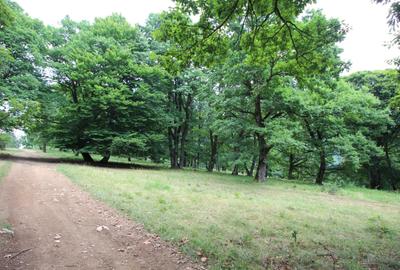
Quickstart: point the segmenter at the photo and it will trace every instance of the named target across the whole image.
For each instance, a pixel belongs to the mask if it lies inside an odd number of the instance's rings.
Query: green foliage
[[[0,0],[0,31],[6,27],[10,26],[12,24],[14,17],[14,15],[12,9],[8,6],[9,2],[6,0]]]
[[[45,53],[46,52],[45,43],[46,29],[40,21],[29,18],[16,3],[8,1],[0,1],[0,13],[12,13],[12,20],[8,21],[3,27],[3,22],[0,21],[0,58],[1,65],[0,70],[0,87],[2,90],[0,93],[0,129],[9,131],[15,128],[22,127],[28,123],[37,106],[37,97],[44,87],[44,80],[43,73]],[[5,14],[0,14],[1,20],[8,20]]]
[[[321,11],[305,11],[305,6],[314,1],[268,1],[177,0],[175,8],[161,14],[152,14],[144,26],[131,26],[120,14],[98,19],[93,22],[76,22],[66,17],[58,28],[44,26],[40,21],[29,18],[18,5],[10,1],[1,1],[0,54],[0,129],[2,133],[18,128],[28,133],[24,144],[30,147],[38,146],[45,151],[48,146],[80,154],[89,162],[93,161],[90,155],[103,156],[103,163],[113,156],[149,159],[155,162],[169,162],[172,168],[192,167],[198,169],[215,170],[253,176],[259,181],[264,181],[269,176],[309,181],[335,183],[335,179],[375,188],[398,189],[400,181],[399,126],[399,111],[397,107],[398,75],[394,70],[356,73],[341,79],[339,74],[349,66],[339,58],[341,50],[336,44],[345,38],[347,30],[338,20],[326,18]]]
[[[110,150],[112,154],[119,156],[125,156],[129,157],[133,155],[136,156],[142,156],[146,149],[146,143],[145,145],[146,138],[141,138],[141,137],[136,135],[136,136],[132,134],[132,135],[129,136],[124,138],[120,137],[114,138],[110,147]]]
[[[77,152],[87,152],[108,155],[112,152],[122,154],[124,150],[117,150],[115,146],[124,144],[130,148],[141,148],[148,147],[158,137],[151,135],[159,132],[163,125],[162,105],[163,93],[163,72],[157,67],[153,67],[147,63],[147,43],[138,29],[129,25],[122,16],[115,15],[102,19],[97,19],[92,25],[83,23],[79,25],[72,25],[66,20],[62,29],[58,30],[59,40],[63,34],[68,31],[72,33],[67,41],[56,46],[52,51],[54,71],[58,84],[58,91],[63,92],[62,108],[58,108],[55,124],[50,132],[54,139],[54,144],[60,148],[71,149]],[[134,133],[141,134],[139,138],[133,139]]]
[[[9,144],[12,140],[11,136],[8,134],[4,133],[0,133],[0,150],[4,150],[6,148],[7,144]]]
[[[364,166],[367,172],[371,187],[376,188],[389,188],[396,189],[400,182],[399,172],[400,166],[399,160],[400,156],[399,147],[400,115],[400,111],[393,107],[393,101],[396,97],[396,94],[399,89],[398,73],[394,70],[379,71],[359,72],[346,77],[346,80],[354,86],[360,92],[368,92],[372,94],[381,101],[379,105],[382,111],[388,112],[389,120],[378,122],[378,126],[368,128],[369,138],[376,146],[380,148],[380,152],[372,153],[368,161],[364,161]],[[366,115],[366,119],[372,120],[371,115]]]

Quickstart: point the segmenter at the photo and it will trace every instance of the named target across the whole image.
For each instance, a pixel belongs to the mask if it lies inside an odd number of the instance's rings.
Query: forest
[[[349,183],[374,189],[398,190],[400,186],[400,107],[399,74],[396,69],[346,73],[351,63],[341,60],[339,43],[344,40],[349,29],[340,20],[328,18],[319,10],[308,10],[307,5],[314,1],[254,0],[221,1],[175,0],[176,7],[168,11],[150,15],[145,25],[132,25],[118,13],[91,21],[75,21],[65,16],[59,27],[49,26],[29,16],[12,0],[0,0],[0,148],[13,140],[13,130],[21,129],[26,135],[21,142],[26,148],[39,147],[44,151],[50,147],[65,151],[71,151],[88,163],[108,163],[111,157],[133,158],[166,164],[176,170],[187,168],[251,176],[258,182],[265,182],[271,177],[312,182],[318,185],[330,182],[340,185]],[[388,23],[395,30],[400,17],[399,3],[394,0]],[[398,47],[400,35],[392,42]],[[399,66],[399,60],[393,59],[394,65]],[[378,5],[388,1],[376,0]]]

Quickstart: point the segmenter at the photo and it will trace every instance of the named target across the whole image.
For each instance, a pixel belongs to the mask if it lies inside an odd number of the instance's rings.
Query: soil
[[[101,202],[94,199],[87,193],[81,190],[66,177],[56,171],[56,164],[40,158],[38,153],[26,150],[18,154],[21,158],[14,158],[9,172],[0,185],[0,223],[8,224],[13,233],[0,233],[0,269],[36,269],[40,270],[55,269],[183,269],[205,269],[205,265],[201,265],[193,262],[178,251],[177,248],[163,241],[156,235],[146,232],[141,225],[129,219]]]

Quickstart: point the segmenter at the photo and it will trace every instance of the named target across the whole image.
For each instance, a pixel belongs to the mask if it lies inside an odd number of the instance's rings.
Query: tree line
[[[77,22],[65,17],[59,27],[46,26],[38,20],[30,18],[16,3],[8,0],[0,0],[0,8],[0,107],[0,128],[2,135],[18,127],[27,133],[27,144],[38,144],[45,150],[48,145],[80,154],[86,162],[108,162],[111,156],[144,158],[157,162],[169,162],[171,168],[180,169],[185,167],[202,168],[212,171],[228,171],[234,175],[245,174],[263,183],[270,176],[292,179],[311,180],[318,184],[328,181],[352,182],[372,188],[397,190],[400,184],[400,154],[399,147],[400,117],[398,105],[399,76],[396,70],[358,72],[345,76],[340,75],[350,66],[340,58],[341,49],[336,45],[344,39],[348,29],[338,19],[328,19],[319,10],[306,10],[310,1],[263,0],[210,1],[176,0],[176,7],[167,12],[150,15],[145,25],[130,25],[122,15],[115,14],[89,22]],[[93,154],[102,155],[101,161],[93,161]]]

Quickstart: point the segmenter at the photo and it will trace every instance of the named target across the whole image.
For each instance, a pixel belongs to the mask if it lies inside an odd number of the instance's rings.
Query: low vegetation
[[[0,183],[2,180],[7,174],[10,168],[10,162],[6,161],[1,161],[0,159]],[[2,153],[1,151],[0,154]]]
[[[400,225],[398,221],[400,213],[400,194],[354,187],[342,187],[331,184],[321,187],[294,181],[272,180],[267,184],[254,183],[250,177],[214,173],[160,169],[156,170],[127,170],[98,168],[74,165],[60,165],[57,169],[99,199],[127,214],[135,220],[144,224],[147,229],[180,246],[182,250],[196,258],[207,256],[211,269],[263,269],[267,267],[283,269],[287,266],[300,269],[331,269],[335,267],[349,269],[361,269],[379,267],[379,269],[400,269]]]
[[[11,163],[7,161],[1,161],[0,159],[0,184],[5,176],[6,176],[10,168]],[[3,231],[4,229],[9,230],[11,230],[11,225],[7,222],[4,219],[0,212],[0,231]],[[0,246],[3,244],[5,240],[1,237],[0,238]],[[0,151],[0,154],[4,153],[2,152],[4,151]]]

